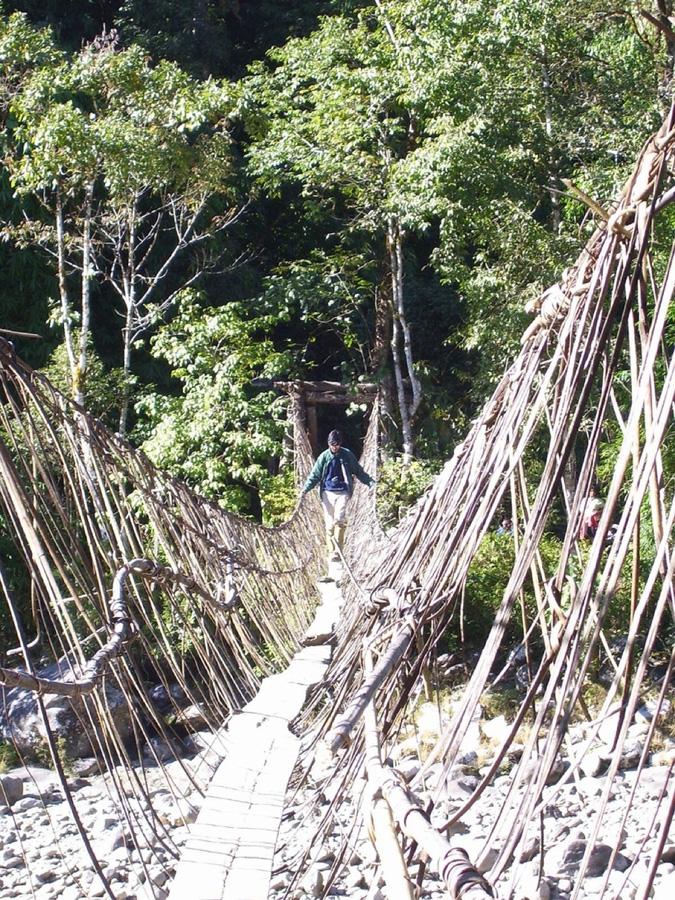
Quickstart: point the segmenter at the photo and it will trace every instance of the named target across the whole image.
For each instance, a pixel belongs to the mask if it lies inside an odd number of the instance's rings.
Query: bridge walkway
[[[287,669],[264,680],[256,697],[231,719],[219,737],[228,749],[211,781],[200,812],[188,838],[169,893],[169,900],[267,900],[274,854],[288,783],[299,754],[300,740],[289,730],[289,723],[300,713],[310,688],[320,682],[330,661],[332,648],[329,642],[342,600],[338,580],[342,571],[339,564],[330,562],[328,577],[317,582],[322,600],[312,624],[305,635],[305,646],[295,655]]]

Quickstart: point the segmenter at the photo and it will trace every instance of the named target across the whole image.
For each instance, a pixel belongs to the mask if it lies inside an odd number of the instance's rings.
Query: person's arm
[[[301,496],[313,489],[321,480],[323,472],[323,464],[324,454],[322,453],[316,461],[314,466],[303,487],[301,492]]]
[[[374,487],[376,483],[374,479],[362,468],[352,451],[348,451],[349,457],[350,470],[354,476],[355,476],[364,484],[369,487]]]

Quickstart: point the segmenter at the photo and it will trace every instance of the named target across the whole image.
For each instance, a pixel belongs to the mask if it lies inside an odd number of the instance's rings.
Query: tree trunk
[[[123,279],[124,298],[126,313],[123,331],[123,368],[124,378],[123,395],[120,410],[118,429],[120,435],[124,437],[126,433],[130,400],[131,370],[132,360],[131,355],[134,332],[133,325],[137,307],[135,262],[137,233],[136,226],[136,200],[132,208],[129,223],[128,273]],[[124,274],[124,267],[120,265],[120,270]]]
[[[71,377],[71,389],[73,397],[75,396],[77,381],[77,361],[74,344],[72,329],[71,307],[68,292],[66,272],[66,258],[62,192],[60,185],[57,185],[55,218],[56,222],[58,279],[61,316],[63,324],[64,339]]]
[[[558,180],[553,170],[553,162],[551,151],[553,144],[553,117],[551,97],[551,82],[548,68],[546,47],[542,46],[542,72],[545,108],[546,135],[548,140],[548,156],[549,182],[551,186],[549,190],[551,205],[551,222],[554,233],[559,235],[562,222],[558,192],[556,188]]]
[[[422,395],[420,382],[415,375],[411,335],[405,312],[403,282],[403,248],[404,234],[397,219],[393,216],[389,218],[387,238],[391,276],[393,317],[391,345],[401,420],[404,464],[410,461],[414,453],[414,443],[412,431],[412,420],[419,407]],[[411,387],[411,398],[408,402],[405,390],[405,379],[406,373]]]
[[[91,236],[93,186],[91,181],[86,188],[83,216],[82,271],[81,294],[81,316],[78,355],[74,388],[74,401],[85,408],[85,390],[88,364],[87,359],[87,352],[89,343],[90,321],[90,282],[93,274],[92,267]]]
[[[392,314],[392,304],[390,295],[390,282],[389,273],[387,273],[387,284],[383,285],[381,289],[377,291],[375,302],[375,330],[374,345],[371,358],[371,371],[377,375],[384,372],[388,361]]]

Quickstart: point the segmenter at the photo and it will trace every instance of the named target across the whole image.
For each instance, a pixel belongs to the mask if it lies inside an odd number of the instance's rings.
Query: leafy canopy
[[[179,388],[176,396],[148,395],[137,404],[141,417],[137,437],[144,437],[143,449],[156,464],[182,478],[206,497],[216,499],[229,509],[241,513],[255,512],[255,492],[264,485],[278,455],[285,429],[286,398],[273,391],[256,389],[252,384],[255,378],[284,377],[293,363],[286,353],[277,351],[270,336],[279,323],[279,315],[274,311],[254,313],[239,303],[232,302],[219,309],[201,307],[192,291],[182,295],[177,315],[160,329],[151,342],[154,355],[166,361]]]

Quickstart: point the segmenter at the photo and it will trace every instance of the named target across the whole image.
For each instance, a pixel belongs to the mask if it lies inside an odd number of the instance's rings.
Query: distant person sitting
[[[511,519],[505,517],[501,522],[496,531],[496,535],[509,535],[513,533],[513,528]]]
[[[591,486],[589,493],[582,503],[582,516],[579,533],[580,540],[592,540],[597,532],[600,517],[603,507],[603,502],[598,496],[595,488]]]
[[[328,449],[319,456],[302,490],[300,499],[318,484],[320,497],[323,507],[329,551],[333,560],[338,560],[343,546],[348,503],[353,493],[355,477],[368,486],[373,488],[375,480],[362,468],[352,451],[342,446],[342,436],[339,430],[332,430],[328,436]]]

